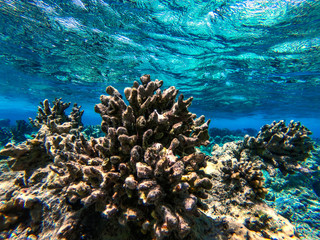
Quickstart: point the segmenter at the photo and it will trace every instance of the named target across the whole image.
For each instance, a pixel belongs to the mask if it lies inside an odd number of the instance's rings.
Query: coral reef
[[[225,128],[222,129],[213,127],[209,129],[210,141],[211,142],[215,144],[223,145],[224,144],[230,142],[242,140],[245,135],[254,136],[256,135],[258,131],[256,129],[250,128],[246,128],[242,129],[232,130]]]
[[[288,173],[293,173],[300,170],[301,166],[298,164],[308,158],[310,152],[313,148],[313,144],[309,136],[313,133],[298,122],[291,121],[287,127],[284,121],[274,122],[270,125],[264,125],[256,138],[247,136],[244,141],[245,146],[252,150],[264,160],[266,164],[270,165],[270,168],[274,167],[279,168],[284,175]]]
[[[59,133],[57,134],[68,133],[72,129],[82,128],[83,125],[81,121],[82,116],[84,111],[79,109],[82,107],[75,104],[74,105],[70,114],[71,115],[66,115],[65,111],[70,105],[70,103],[65,103],[59,99],[53,100],[53,107],[50,107],[49,101],[47,99],[42,102],[40,102],[40,106],[38,108],[38,114],[34,120],[29,118],[30,123],[34,126],[45,132],[49,131],[52,133]]]
[[[266,193],[266,189],[263,186],[265,180],[262,173],[263,165],[261,159],[255,156],[250,156],[246,150],[242,150],[238,158],[233,157],[222,162],[223,166],[220,170],[223,172],[222,176],[224,180],[228,182],[228,184],[234,188],[243,189],[248,186],[251,187],[255,194],[248,194],[255,198],[263,198]]]
[[[2,237],[6,237],[15,234],[19,235],[21,239],[36,234],[43,226],[44,202],[47,207],[49,203],[42,198],[48,198],[48,195],[53,194],[49,191],[41,198],[39,194],[39,188],[47,188],[46,180],[52,175],[53,163],[59,152],[66,150],[70,145],[69,137],[71,140],[75,135],[66,133],[79,133],[81,124],[81,117],[83,112],[75,105],[69,117],[64,112],[67,104],[63,103],[60,99],[54,101],[54,105],[51,109],[47,99],[41,104],[43,108],[39,107],[37,119],[30,121],[34,126],[40,128],[34,139],[28,139],[23,143],[17,146],[9,142],[1,152],[1,156],[10,156],[8,163],[12,171],[21,171],[24,173],[14,175],[15,179],[14,186],[3,188],[8,190],[3,194],[0,211]],[[53,214],[47,214],[49,219]],[[2,184],[10,184],[7,181]],[[78,125],[73,123],[77,121]]]
[[[212,157],[210,161],[214,170],[212,174],[212,182],[215,187],[210,191],[208,201],[209,208],[211,213],[220,216],[226,216],[230,224],[238,226],[243,230],[246,229],[248,235],[253,239],[290,239],[297,236],[293,227],[286,224],[278,224],[287,220],[276,215],[262,201],[266,196],[270,201],[270,194],[265,184],[265,176],[268,176],[268,186],[275,181],[274,174],[277,172],[306,174],[310,172],[306,168],[297,164],[302,162],[309,156],[310,152],[313,148],[313,143],[308,135],[312,133],[299,123],[291,121],[287,128],[282,120],[262,127],[261,130],[256,137],[245,136],[244,140],[225,144],[221,147],[216,144],[213,148]],[[269,156],[271,152],[280,164],[271,164]],[[274,148],[273,134],[278,141],[278,146]],[[282,141],[277,137],[282,135]],[[289,147],[294,150],[288,151]],[[243,212],[250,210],[251,213]],[[293,144],[288,147],[289,143]],[[282,162],[277,159],[281,158]]]
[[[250,150],[244,147],[242,141],[225,143],[221,148],[217,145],[214,146],[210,160],[214,167],[215,171],[213,180],[215,188],[214,189],[215,194],[220,194],[215,198],[221,202],[226,201],[222,206],[228,206],[230,202],[236,205],[244,207],[249,207],[262,200],[266,193],[266,189],[264,187],[264,179],[262,171],[265,167],[262,159],[258,156],[252,155]],[[228,211],[228,207],[224,207],[221,211]]]
[[[17,120],[16,122],[16,126],[12,127],[11,128],[10,130],[12,135],[11,140],[15,143],[19,143],[24,141],[27,139],[26,134],[30,134],[35,131],[35,129],[32,125],[28,123],[24,120]]]
[[[0,154],[12,157],[9,161],[12,171],[24,171],[24,176],[15,181],[20,187],[29,189],[39,184],[53,195],[58,193],[65,197],[61,201],[77,209],[63,224],[57,234],[58,238],[77,238],[79,224],[75,215],[92,208],[108,219],[115,217],[121,224],[138,226],[144,234],[150,234],[157,239],[172,235],[182,239],[190,233],[194,217],[199,215],[199,209],[206,209],[206,204],[201,200],[207,197],[206,191],[213,186],[208,178],[200,169],[206,167],[207,156],[196,151],[195,147],[208,143],[208,127],[209,121],[205,122],[203,115],[199,118],[188,112],[187,107],[191,104],[192,98],[183,101],[183,94],[175,101],[178,91],[172,87],[161,92],[162,81],[151,81],[147,74],[141,78],[142,86],[135,82],[133,87],[125,89],[125,94],[130,105],[126,105],[118,91],[109,85],[106,91],[110,96],[101,95],[101,104],[96,105],[95,110],[101,114],[103,120],[101,127],[107,136],[96,139],[86,140],[80,132],[82,112],[75,106],[70,116],[65,115],[65,111],[69,105],[59,99],[54,101],[52,108],[46,99],[38,110],[38,116],[30,122],[40,129],[35,138],[18,146],[7,144]],[[16,205],[12,204],[22,197],[8,198],[2,212],[5,217],[8,209],[16,209]],[[31,226],[39,222],[30,218]],[[38,229],[32,229],[33,234]],[[39,199],[40,204],[44,201]]]
[[[203,190],[211,188],[211,183],[209,179],[201,175],[199,169],[206,166],[206,156],[195,151],[195,147],[204,144],[208,144],[208,127],[209,121],[205,123],[203,116],[195,120],[195,115],[188,112],[187,107],[191,104],[192,97],[184,102],[182,94],[175,103],[175,99],[178,92],[174,87],[160,92],[162,81],[151,81],[149,75],[144,75],[141,79],[142,84],[134,83],[133,88],[125,88],[125,95],[130,105],[126,105],[118,91],[110,86],[105,90],[110,96],[100,96],[101,103],[95,106],[96,112],[100,113],[103,120],[101,126],[106,135],[102,142],[95,146],[107,160],[104,164],[105,176],[102,188],[108,188],[112,191],[103,193],[105,199],[103,205],[107,206],[102,213],[108,218],[117,215],[119,221],[124,223],[133,221],[142,227],[143,232],[151,231],[153,236],[157,239],[161,239],[173,232],[177,238],[183,238],[190,232],[192,216],[199,214],[196,206],[203,208],[206,206],[199,199],[207,196]],[[111,190],[109,186],[114,186]]]
[[[135,82],[132,88],[125,88],[125,95],[130,105],[126,105],[118,91],[110,86],[105,90],[110,96],[101,96],[101,103],[95,106],[96,112],[100,113],[103,119],[101,127],[106,134],[105,142],[97,146],[105,157],[110,156],[109,167],[105,167],[109,174],[113,173],[114,177],[108,181],[115,182],[115,186],[124,186],[124,192],[115,188],[111,195],[117,195],[107,202],[107,207],[104,212],[108,218],[116,212],[126,221],[141,219],[144,231],[152,231],[157,240],[173,232],[177,234],[177,238],[182,238],[190,232],[191,216],[198,215],[197,206],[201,208],[205,207],[200,198],[206,198],[205,189],[211,189],[211,183],[209,179],[201,175],[200,168],[206,166],[206,155],[196,152],[195,147],[208,144],[208,127],[209,121],[204,122],[204,115],[197,119],[195,115],[188,112],[187,107],[191,104],[192,98],[183,101],[183,95],[180,95],[177,102],[174,101],[178,91],[172,87],[161,92],[162,81],[151,81],[149,75],[145,75],[141,78],[142,86]],[[135,196],[139,198],[132,202],[139,202],[121,209],[124,199],[134,199]],[[139,212],[144,215],[139,217]]]
[[[223,180],[228,182],[229,192],[236,192],[237,197],[239,191],[244,192],[247,197],[241,201],[241,204],[246,204],[248,199],[263,199],[267,191],[264,187],[263,169],[272,175],[278,168],[284,174],[297,172],[302,172],[307,170],[300,166],[298,162],[302,162],[309,156],[310,152],[313,148],[313,144],[309,136],[311,132],[299,123],[291,121],[287,127],[283,121],[274,122],[270,125],[263,126],[256,137],[251,137],[246,135],[243,141],[227,143],[220,147],[216,144],[213,148],[212,156],[213,162],[219,162]]]
[[[24,120],[16,120],[16,125],[12,126],[2,127],[0,129],[0,147],[3,146],[9,142],[18,143],[20,143],[26,140],[28,136],[32,134],[36,130],[32,125],[28,123]]]
[[[301,163],[302,169],[306,169],[309,171],[298,172],[284,176],[280,170],[276,171],[274,176],[272,176],[265,174],[266,179],[265,183],[265,187],[268,188],[268,193],[266,196],[266,202],[269,206],[274,208],[280,214],[284,216],[294,224],[295,224],[298,233],[302,239],[320,239],[320,222],[319,218],[320,206],[320,198],[315,188],[319,182],[320,176],[320,170],[319,166],[320,162],[320,143],[319,139],[313,139],[315,142],[315,150],[311,152],[311,156],[306,161]]]
[[[264,152],[273,150],[260,139],[269,140],[264,131],[270,131],[270,127],[264,127],[255,139],[246,136],[245,140],[226,144],[221,147],[215,144],[211,157],[199,151],[198,147],[209,145],[208,122],[202,115],[198,118],[187,110],[193,99],[184,100],[182,93],[177,99],[178,91],[174,86],[161,91],[162,81],[151,81],[149,74],[140,78],[141,84],[135,81],[132,88],[126,88],[124,92],[128,105],[119,92],[111,86],[105,88],[108,96],[102,95],[94,110],[102,116],[101,129],[105,136],[88,138],[81,132],[83,129],[81,119],[83,111],[75,104],[69,116],[64,111],[71,105],[56,98],[51,108],[48,99],[42,102],[35,120],[30,119],[31,123],[39,129],[33,139],[27,139],[24,143],[17,145],[9,143],[0,151],[0,155],[9,157],[7,161],[12,171],[5,172],[0,180],[0,238],[24,239],[28,238],[49,239],[194,239],[296,239],[294,226],[286,219],[278,215],[262,201],[266,194],[262,170],[278,167],[282,169],[292,169],[283,164],[270,164],[270,160]],[[304,136],[307,132],[306,128],[291,122],[289,128],[294,130],[284,132],[285,126],[279,128],[287,141],[293,141],[296,146],[307,140]],[[285,153],[286,159],[297,159],[296,154],[306,157],[311,147],[307,146],[292,154],[279,148],[276,153]],[[272,130],[276,136],[278,131]]]
[[[210,209],[205,213],[214,218],[218,217],[224,219],[225,226],[231,234],[230,239],[300,239],[294,227],[288,220],[281,216],[276,214],[275,211],[265,204],[263,200],[265,197],[270,198],[269,193],[265,183],[265,176],[267,172],[274,173],[281,170],[274,165],[270,165],[269,160],[258,155],[259,151],[252,146],[247,144],[248,136],[242,141],[227,143],[222,146],[214,145],[212,155],[207,166],[210,166],[212,179],[211,180],[214,186],[209,192],[209,197],[206,201]],[[301,151],[301,156],[307,156],[312,148],[308,146]],[[296,156],[294,152],[286,155],[288,159]],[[257,139],[265,129],[263,126],[261,132],[258,134]],[[300,141],[308,141],[311,139],[301,138]],[[301,133],[305,129],[302,126]],[[268,181],[275,181],[270,179],[268,177]],[[301,171],[301,167],[296,169]]]

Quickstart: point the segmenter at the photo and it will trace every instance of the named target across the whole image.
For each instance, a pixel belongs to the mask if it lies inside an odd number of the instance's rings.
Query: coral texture
[[[81,118],[83,111],[75,105],[69,117],[64,112],[69,105],[64,103],[59,99],[53,102],[53,108],[50,107],[48,100],[45,100],[38,109],[38,115],[36,120],[29,119],[33,125],[40,128],[34,139],[27,139],[24,143],[17,145],[9,143],[1,150],[0,155],[5,156],[10,156],[8,163],[10,167],[13,171],[22,171],[24,174],[16,174],[14,184],[16,185],[6,188],[7,192],[5,193],[0,206],[0,217],[3,221],[0,227],[3,232],[4,238],[16,234],[18,239],[23,239],[34,234],[38,234],[40,230],[44,232],[48,229],[53,228],[55,223],[47,224],[45,218],[52,218],[56,213],[52,208],[48,214],[48,207],[53,204],[47,201],[52,197],[57,197],[50,189],[50,180],[54,179],[55,164],[59,164],[58,159],[62,156],[66,157],[69,149],[72,145],[75,138],[79,138],[81,126]],[[63,195],[59,201],[65,202]],[[44,196],[38,193],[44,191]],[[76,119],[78,124],[74,124]]]
[[[256,138],[247,136],[244,141],[244,145],[253,151],[262,158],[263,158],[266,164],[270,164],[274,167],[279,168],[283,174],[292,173],[300,168],[299,162],[304,161],[308,157],[310,152],[313,148],[313,144],[309,136],[312,132],[298,122],[291,121],[287,127],[284,121],[274,122],[270,125],[264,125],[261,129]]]
[[[264,179],[262,171],[265,167],[263,161],[259,156],[253,155],[249,149],[245,148],[242,141],[225,143],[221,148],[217,144],[213,149],[212,156],[210,160],[218,170],[216,174],[216,183],[214,180],[215,190],[219,194],[218,199],[221,201],[233,202],[235,204],[246,207],[250,206],[264,198],[267,191],[264,187]],[[228,207],[223,210],[227,211]]]
[[[211,161],[215,162],[219,162],[219,168],[222,174],[223,181],[227,183],[228,194],[227,199],[232,195],[238,196],[238,203],[244,205],[250,205],[250,202],[264,198],[268,190],[264,186],[265,180],[262,171],[267,170],[269,174],[273,175],[278,169],[285,174],[297,171],[306,171],[298,164],[307,158],[313,148],[313,144],[309,136],[311,132],[299,123],[291,121],[287,127],[283,121],[279,121],[262,127],[256,137],[251,137],[246,135],[243,141],[234,142],[225,144],[221,147],[215,145],[213,149]],[[245,198],[239,201],[239,193],[244,193]]]
[[[221,223],[226,230],[224,233],[227,239],[298,239],[300,239],[293,225],[287,220],[265,204],[262,200],[268,192],[265,186],[265,181],[263,171],[266,170],[272,173],[276,172],[277,167],[270,164],[268,160],[265,160],[257,154],[257,150],[253,148],[249,148],[245,143],[246,138],[244,141],[240,141],[227,143],[221,147],[217,145],[213,146],[212,156],[207,164],[206,172],[212,176],[211,180],[214,186],[209,192],[209,198],[205,200],[209,207],[206,214],[216,219],[222,219]],[[308,146],[303,152],[305,154],[309,153],[310,149]],[[211,239],[220,239],[217,234]],[[290,158],[290,154],[286,155]]]
[[[82,112],[75,106],[70,116],[65,115],[65,110],[69,105],[57,99],[52,109],[46,99],[38,110],[38,116],[32,123],[40,128],[35,138],[17,146],[9,144],[1,151],[1,155],[11,156],[10,163],[12,170],[25,172],[24,176],[16,179],[17,184],[27,192],[23,195],[29,197],[33,194],[33,187],[40,185],[42,189],[60,197],[66,205],[60,209],[66,211],[68,205],[76,211],[69,211],[64,220],[59,219],[61,228],[57,231],[57,238],[77,239],[81,221],[79,217],[85,211],[93,209],[107,219],[116,218],[121,224],[137,226],[144,234],[151,234],[156,240],[171,235],[177,238],[184,238],[190,233],[194,217],[200,214],[199,209],[206,209],[206,205],[201,199],[207,198],[206,190],[212,187],[211,182],[201,169],[206,167],[207,156],[196,151],[195,147],[208,143],[208,127],[209,121],[205,122],[203,116],[197,118],[187,110],[193,98],[183,100],[183,94],[175,101],[178,92],[173,86],[161,92],[162,81],[151,81],[148,74],[141,78],[141,86],[136,81],[133,87],[125,89],[125,95],[131,105],[127,106],[118,91],[110,86],[106,90],[110,96],[101,95],[101,104],[97,104],[95,110],[103,116],[101,127],[107,136],[88,140],[79,132]],[[9,211],[25,204],[25,197],[18,196],[8,196],[2,212],[3,217]],[[29,226],[37,225],[37,228],[32,228],[30,233],[37,233],[41,220],[30,217]],[[41,207],[46,200],[37,198]],[[2,229],[11,228],[7,223]]]
[[[81,121],[82,116],[84,111],[79,109],[82,107],[75,104],[74,105],[70,114],[71,115],[66,115],[65,111],[70,105],[70,103],[65,103],[59,99],[53,100],[53,107],[50,107],[49,101],[47,99],[42,102],[40,102],[40,106],[38,108],[38,114],[35,120],[29,118],[31,124],[36,127],[39,128],[46,133],[48,129],[51,133],[59,133],[57,134],[68,133],[72,129],[77,129],[83,125]],[[47,128],[42,129],[44,125]]]
[[[223,179],[228,182],[236,188],[244,189],[246,187],[251,187],[254,193],[252,197],[258,198],[263,198],[267,191],[263,186],[264,184],[264,179],[262,171],[263,167],[262,166],[263,164],[259,158],[255,157],[250,157],[247,150],[242,150],[240,154],[239,158],[226,159],[226,161],[222,161],[223,166],[221,170],[223,173]],[[245,181],[242,184],[241,181]]]
[[[201,174],[200,169],[206,166],[207,157],[203,154],[196,151],[195,147],[208,144],[208,127],[209,121],[204,122],[204,115],[197,119],[195,115],[190,113],[187,109],[193,99],[182,100],[184,95],[180,95],[176,103],[175,99],[178,92],[173,86],[161,92],[162,81],[151,81],[149,75],[144,75],[141,79],[142,84],[134,83],[132,88],[126,88],[124,92],[130,105],[127,106],[118,91],[110,86],[105,90],[110,96],[100,96],[101,104],[95,105],[95,111],[101,114],[102,120],[101,129],[107,134],[102,143],[96,146],[105,158],[102,188],[111,190],[102,192],[106,207],[103,211],[107,218],[116,215],[120,222],[134,221],[142,226],[142,230],[146,232],[150,231],[157,240],[174,233],[178,239],[185,237],[191,230],[192,217],[199,215],[198,208],[206,208],[200,199],[208,197],[204,190],[211,188],[211,183],[209,179]]]
[[[18,145],[8,144],[0,152],[0,156],[9,156],[8,163],[13,171],[0,174],[0,238],[7,239],[109,239],[277,239],[298,239],[294,234],[294,226],[261,201],[266,193],[262,171],[278,167],[283,170],[292,170],[291,162],[297,163],[307,156],[312,146],[307,144],[309,132],[302,126],[292,122],[287,128],[283,123],[264,126],[256,138],[247,137],[242,141],[228,143],[220,147],[215,144],[211,157],[200,152],[196,147],[209,144],[208,127],[209,121],[205,122],[204,115],[198,118],[187,110],[193,98],[185,100],[182,94],[176,99],[179,91],[172,87],[161,91],[162,81],[151,81],[149,74],[141,77],[141,84],[134,82],[133,87],[124,89],[128,105],[117,90],[109,85],[106,90],[108,96],[102,95],[94,110],[102,116],[101,129],[106,136],[88,139],[82,132],[81,117],[83,113],[76,104],[69,116],[65,112],[69,105],[56,98],[51,108],[48,100],[43,101],[38,109],[38,116],[30,122],[40,129],[35,136]],[[272,144],[280,133],[284,137],[278,142],[279,147],[273,150]],[[291,151],[287,151],[289,142],[298,148]],[[275,164],[267,156],[273,156]],[[279,156],[285,156],[280,162]],[[288,164],[282,160],[288,160]]]

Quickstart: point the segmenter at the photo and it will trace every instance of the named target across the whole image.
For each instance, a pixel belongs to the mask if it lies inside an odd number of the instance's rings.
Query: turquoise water
[[[320,138],[320,1],[302,0],[241,0],[218,0],[214,1],[202,0],[140,0],[116,1],[102,0],[84,1],[78,0],[64,1],[38,0],[28,1],[0,0],[0,119],[9,119],[12,126],[18,120],[25,120],[36,115],[38,103],[46,99],[62,98],[66,102],[77,102],[85,111],[83,118],[84,124],[100,124],[101,118],[93,110],[106,86],[111,85],[122,91],[143,74],[150,74],[152,79],[160,79],[164,81],[164,87],[174,86],[187,97],[195,97],[189,111],[211,118],[211,127],[233,129],[253,128],[257,130],[265,124],[282,119],[300,121],[313,132],[313,138]],[[313,194],[315,206],[297,215],[290,215],[290,220],[315,239],[319,237],[319,233],[311,234],[320,224],[316,221],[319,211],[319,198]],[[292,189],[283,196],[274,189],[274,195],[289,202]],[[309,183],[307,193],[313,192],[311,185],[320,179],[317,172]],[[319,164],[319,147],[311,161],[313,168]],[[274,206],[280,213],[282,204]],[[305,214],[310,217],[311,221],[305,222]],[[287,183],[295,180],[286,178]]]
[[[88,122],[99,123],[99,118],[92,109],[106,85],[112,84],[122,88],[129,86],[143,74],[148,73],[154,78],[165,80],[164,86],[174,85],[186,95],[195,97],[192,107],[193,111],[203,113],[209,118],[213,119],[212,126],[233,128],[252,127],[258,128],[271,120],[288,119],[300,120],[310,128],[316,136],[320,136],[318,125],[320,101],[320,56],[319,52],[320,8],[319,1],[284,0],[280,1],[142,1],[83,1],[79,0],[65,1],[16,1],[7,0],[1,1],[0,14],[0,118],[18,119],[36,115],[34,106],[45,98],[61,97],[67,101],[77,102],[85,108],[84,120]]]

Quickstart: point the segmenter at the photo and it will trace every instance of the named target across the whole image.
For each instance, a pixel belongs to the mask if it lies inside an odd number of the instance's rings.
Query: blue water
[[[84,122],[92,124],[99,123],[100,119],[93,111],[93,107],[106,86],[111,84],[121,88],[129,86],[143,74],[148,73],[153,77],[164,80],[166,86],[175,85],[185,95],[195,97],[191,110],[205,115],[213,119],[212,126],[234,128],[254,127],[258,129],[264,124],[274,120],[284,119],[301,121],[314,132],[314,136],[320,136],[318,125],[320,101],[320,56],[319,52],[320,40],[320,1],[283,0],[271,1],[149,1],[145,0],[127,1],[83,1],[79,0],[65,1],[16,1],[6,0],[1,2],[0,18],[0,118],[20,119],[35,115],[37,104],[45,98],[52,100],[56,97],[61,97],[66,101],[78,102],[85,109]]]

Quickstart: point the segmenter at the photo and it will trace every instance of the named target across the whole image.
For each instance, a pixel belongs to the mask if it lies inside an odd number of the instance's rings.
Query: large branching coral
[[[107,218],[116,215],[122,223],[133,221],[141,225],[144,232],[151,232],[156,239],[160,239],[172,233],[178,238],[183,238],[190,232],[191,228],[192,217],[198,215],[198,208],[205,208],[205,204],[200,200],[207,197],[205,190],[211,188],[211,181],[199,170],[206,165],[207,156],[196,151],[195,147],[208,144],[208,127],[209,121],[204,122],[204,115],[197,119],[195,115],[190,113],[187,109],[193,99],[182,100],[184,95],[180,95],[176,103],[175,99],[178,92],[173,86],[161,92],[162,81],[151,81],[149,75],[144,75],[141,79],[142,85],[135,82],[132,88],[125,88],[125,95],[130,105],[127,106],[119,92],[110,86],[105,90],[110,96],[101,96],[101,104],[96,105],[95,110],[102,115],[102,130],[107,134],[102,142],[95,146],[104,157],[104,173],[101,178],[101,187],[103,191],[111,191],[107,194],[104,194],[106,207],[103,211]]]
[[[57,219],[56,224],[60,227],[52,237],[71,239],[79,239],[81,221],[81,217],[93,209],[103,218],[110,220],[117,219],[119,223],[132,227],[132,232],[137,230],[156,239],[162,239],[167,236],[172,236],[178,240],[190,235],[194,217],[199,215],[199,209],[206,209],[206,204],[201,200],[207,198],[206,191],[212,187],[212,183],[202,169],[206,166],[207,156],[197,151],[195,147],[208,144],[208,122],[204,122],[204,116],[197,118],[187,110],[193,98],[185,100],[181,94],[176,102],[178,92],[173,86],[161,92],[162,81],[151,81],[149,74],[140,78],[142,83],[135,82],[132,88],[125,89],[125,95],[130,105],[127,105],[118,91],[109,85],[106,90],[109,96],[101,95],[101,103],[96,105],[95,110],[102,115],[101,129],[107,136],[88,140],[80,132],[80,121],[82,113],[76,106],[69,117],[64,112],[68,105],[56,99],[54,107],[50,107],[47,100],[42,103],[36,120],[30,121],[41,128],[35,138],[17,146],[8,144],[0,155],[10,156],[12,169],[25,171],[25,176],[16,181],[24,191],[24,195],[31,196],[38,187],[59,199],[59,207],[49,213]],[[20,193],[10,195],[3,209],[8,209],[10,202],[15,202],[22,198]],[[41,206],[48,201],[47,194],[36,197]],[[58,209],[66,215],[62,218],[58,218]],[[41,228],[50,228],[50,223]]]

